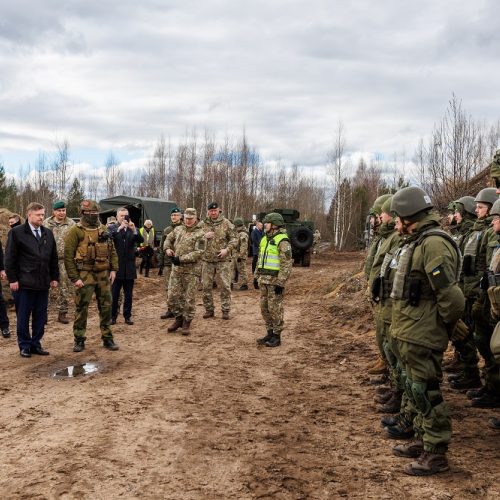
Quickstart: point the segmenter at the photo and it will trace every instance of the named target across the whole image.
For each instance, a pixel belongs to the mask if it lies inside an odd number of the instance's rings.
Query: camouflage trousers
[[[246,259],[242,259],[239,263],[237,259],[233,259],[233,275],[239,279],[234,279],[234,283],[238,283],[241,285],[248,285],[248,282],[246,266]]]
[[[280,294],[275,293],[273,284],[266,284],[260,283],[260,301],[261,313],[266,325],[266,330],[270,330],[272,329],[275,334],[280,334],[284,327],[284,312],[283,305],[284,293]]]
[[[222,312],[229,312],[231,307],[231,288],[232,260],[226,260],[228,261],[214,262],[203,262],[202,272],[203,302],[206,311],[214,311],[213,288],[214,279],[217,279],[217,285],[220,289],[221,305]]]
[[[165,282],[165,289],[167,300],[167,310],[168,308],[168,304],[169,284],[171,275],[173,267],[172,264],[166,264],[163,270],[163,274]]]
[[[198,280],[198,275],[183,272],[179,272],[178,268],[174,267],[171,273],[170,280],[170,284],[168,294],[168,310],[172,312],[175,317],[179,317],[181,316],[187,321],[192,321],[195,315],[196,305],[196,296]]]
[[[68,314],[70,298],[73,299],[74,295],[74,287],[68,278],[64,263],[64,262],[61,258],[58,263],[59,271],[59,283],[57,288],[51,290],[50,294],[51,296],[51,300],[55,300],[57,307],[58,311],[61,315],[63,313]]]
[[[108,271],[95,272],[87,271],[80,271],[80,277],[84,283],[84,287],[75,290],[75,303],[76,307],[75,316],[75,320],[73,326],[73,333],[76,338],[85,340],[86,326],[87,328],[88,309],[94,293],[95,292],[99,314],[101,335],[102,339],[108,339],[113,338],[110,327],[111,319],[111,289]]]
[[[416,435],[422,438],[424,445],[424,450],[431,453],[446,453],[451,436],[451,421],[447,406],[443,399],[440,384],[442,377],[441,365],[443,356],[443,352],[433,350],[413,343],[397,340],[397,348],[404,367],[405,385],[405,393],[415,408],[416,414],[413,423]]]

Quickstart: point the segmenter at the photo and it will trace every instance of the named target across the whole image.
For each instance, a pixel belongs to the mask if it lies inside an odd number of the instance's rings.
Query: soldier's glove
[[[276,295],[282,295],[283,293],[284,287],[277,285],[274,286],[274,291]]]
[[[459,319],[452,329],[450,325],[448,332],[450,340],[455,342],[462,341],[468,337],[470,333],[468,326],[464,322],[463,320]]]
[[[172,259],[172,263],[177,266],[180,266],[181,265],[180,258],[178,256],[174,256]]]

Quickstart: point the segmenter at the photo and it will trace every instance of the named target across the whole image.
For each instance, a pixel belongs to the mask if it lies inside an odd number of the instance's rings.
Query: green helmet
[[[498,150],[497,150],[493,157],[493,159],[489,166],[490,170],[490,177],[500,179],[500,149]]]
[[[496,188],[483,188],[477,195],[474,201],[477,203],[479,202],[482,203],[487,203],[491,205],[493,205],[496,200],[498,199],[498,195],[496,192]]]
[[[461,211],[458,209],[460,209],[474,216],[476,216],[475,211],[475,204],[474,197],[470,196],[464,196],[454,201],[454,203],[456,206],[456,211]]]
[[[99,211],[100,209],[98,204],[95,200],[83,200],[80,205],[80,213],[82,213],[85,211]]]
[[[494,203],[490,211],[490,215],[495,216],[500,216],[500,198],[494,202]]]
[[[454,201],[449,203],[447,209],[451,212],[455,212],[456,207],[455,206],[456,201],[455,203]]]
[[[382,205],[381,209],[381,213],[385,213],[391,215],[392,215],[391,210],[391,202],[393,197],[394,196],[390,195],[389,196],[386,200]]]
[[[391,202],[391,206],[390,210],[400,217],[405,218],[409,218],[421,212],[433,208],[432,202],[429,196],[421,188],[415,187],[407,187],[401,189],[394,194]]]
[[[233,220],[235,226],[243,226],[244,224],[244,222],[242,218],[235,218],[234,221]]]
[[[380,196],[375,200],[375,201],[373,205],[373,210],[376,215],[380,215],[382,211],[382,206],[386,200],[392,197],[392,195],[390,194],[385,194]]]
[[[270,223],[275,226],[280,227],[284,226],[285,225],[284,220],[281,214],[274,212],[273,212],[266,215],[263,220],[263,223]]]

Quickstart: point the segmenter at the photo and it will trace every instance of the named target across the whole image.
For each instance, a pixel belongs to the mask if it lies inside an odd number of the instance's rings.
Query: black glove
[[[174,256],[172,259],[172,263],[177,266],[180,266],[181,265],[180,258],[178,256]]]
[[[274,291],[276,295],[282,295],[284,288],[284,287],[277,285],[274,286]]]
[[[158,271],[158,276],[162,276],[163,274],[163,267],[160,267]]]

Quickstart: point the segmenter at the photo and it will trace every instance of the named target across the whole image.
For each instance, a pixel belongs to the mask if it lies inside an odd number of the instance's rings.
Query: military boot
[[[181,316],[179,316],[175,318],[175,322],[172,324],[167,328],[168,332],[174,332],[183,326],[183,317]]]
[[[203,316],[203,319],[211,318],[214,317],[214,311],[209,311],[207,310]]]
[[[222,314],[222,319],[225,320],[229,320],[230,318],[229,311],[223,311]]]
[[[381,426],[385,428],[385,427],[394,426],[398,424],[403,417],[402,413],[397,415],[388,415],[381,417]]]
[[[479,372],[467,374],[468,373],[464,372],[462,377],[458,378],[459,379],[454,379],[449,382],[450,387],[455,390],[464,390],[478,388],[482,385],[480,377]]]
[[[181,334],[185,336],[189,335],[190,333],[190,326],[191,322],[189,319],[189,321],[185,319],[184,318],[182,326],[182,330]]]
[[[463,362],[460,359],[458,352],[455,352],[453,357],[449,362],[445,363],[443,363],[443,370],[448,373],[455,373],[460,371],[463,370],[464,366]]]
[[[265,342],[265,346],[270,347],[276,347],[280,346],[281,342],[280,334],[277,334],[273,333],[271,337],[268,341]]]
[[[401,391],[393,391],[392,395],[388,401],[384,404],[377,408],[377,412],[382,413],[399,413],[401,406],[401,399],[402,395]]]
[[[416,458],[421,456],[424,452],[423,441],[419,440],[416,440],[404,445],[403,444],[394,446],[392,449],[394,455],[399,457],[410,458]]]
[[[488,423],[489,427],[496,430],[500,430],[500,420],[499,418],[491,417]]]
[[[462,369],[461,371],[449,374],[447,378],[449,383],[453,382],[452,381],[460,379],[464,377],[465,373]]]
[[[412,439],[414,436],[414,431],[412,423],[407,420],[404,416],[401,416],[398,422],[393,426],[387,426],[385,429],[387,437],[391,439],[401,439],[403,440],[408,439]]]
[[[389,390],[383,392],[375,395],[374,400],[374,402],[380,404],[384,404],[388,402],[391,398],[393,394],[393,392],[390,388]]]
[[[167,311],[159,317],[162,319],[167,319],[172,318],[174,317],[173,313],[169,310],[167,308]]]
[[[248,285],[244,284],[240,286],[239,289],[241,291],[249,290],[248,289]]]
[[[487,391],[486,386],[482,386],[476,389],[471,389],[466,392],[466,397],[471,400],[475,398],[478,398],[484,395]]]
[[[382,357],[379,357],[375,363],[368,369],[367,373],[371,375],[376,375],[383,374],[387,372],[387,365],[385,361]]]
[[[427,452],[424,451],[415,462],[412,462],[404,468],[404,472],[409,475],[416,476],[427,476],[442,472],[448,471],[449,467],[447,459],[445,454],[439,454]]]
[[[471,406],[477,408],[500,408],[500,397],[490,392],[486,391],[483,395],[476,398],[471,399]]]
[[[120,349],[119,348],[118,345],[115,344],[113,339],[111,338],[107,338],[103,339],[103,347],[107,349],[112,351],[116,351]]]
[[[67,317],[67,313],[65,312],[59,312],[58,317],[58,322],[62,323],[63,324],[69,324],[70,321],[69,320]]]
[[[85,342],[83,338],[75,338],[74,343],[73,352],[82,352],[85,348]]]
[[[265,345],[267,341],[271,340],[271,339],[273,335],[273,331],[272,329],[268,329],[267,332],[266,336],[263,337],[258,339],[256,341],[258,345]]]
[[[9,327],[8,327],[1,329],[1,333],[4,338],[6,338],[10,337],[11,333]]]

